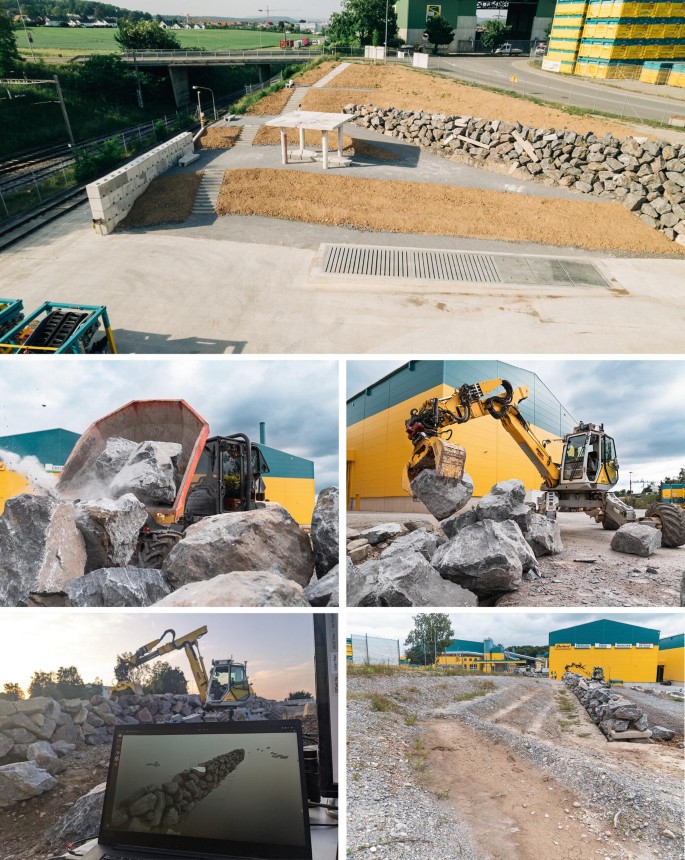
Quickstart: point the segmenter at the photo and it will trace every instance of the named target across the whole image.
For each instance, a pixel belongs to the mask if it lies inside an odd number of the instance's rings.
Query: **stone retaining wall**
[[[589,680],[575,673],[566,672],[561,679],[577,697],[590,716],[609,741],[620,740],[630,741],[651,739],[652,735],[647,716],[641,708],[628,699],[613,692],[607,683]]]
[[[660,231],[670,240],[685,246],[685,145],[634,137],[619,139],[608,133],[601,137],[588,133],[530,127],[522,124],[467,116],[458,116],[349,104],[342,108],[358,125],[428,149],[440,155],[507,172],[515,177],[542,181],[545,185],[571,188],[582,193],[621,202],[647,225]]]

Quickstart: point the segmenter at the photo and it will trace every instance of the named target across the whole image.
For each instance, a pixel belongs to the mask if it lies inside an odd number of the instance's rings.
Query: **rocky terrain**
[[[377,673],[370,667],[361,667],[348,675],[348,855],[352,858],[372,855],[390,860],[422,856],[443,860],[506,860],[535,860],[541,857],[596,857],[617,860],[675,860],[682,856],[683,763],[681,742],[609,743],[564,683],[524,677],[462,676],[446,671],[387,670]]]

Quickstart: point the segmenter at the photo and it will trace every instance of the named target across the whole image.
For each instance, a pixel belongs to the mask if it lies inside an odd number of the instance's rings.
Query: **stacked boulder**
[[[455,606],[492,605],[505,593],[517,590],[523,581],[539,576],[537,557],[563,551],[558,524],[532,511],[525,503],[525,488],[519,480],[501,481],[471,509],[464,511],[473,494],[473,482],[466,473],[460,481],[442,478],[426,468],[415,478],[411,486],[415,495],[441,523],[439,534],[419,522],[403,527],[396,523],[382,524],[348,536],[348,603],[357,606]]]
[[[610,685],[604,682],[590,680],[576,673],[566,672],[562,678],[567,687],[575,694],[592,719],[609,741],[646,741],[650,739],[669,740],[676,736],[674,731],[657,726],[650,728],[648,718],[643,709],[627,698],[612,692]]]
[[[621,202],[647,225],[658,230],[668,239],[685,246],[685,145],[634,137],[619,139],[608,133],[600,137],[590,132],[583,135],[572,131],[530,127],[523,124],[467,116],[434,114],[363,105],[348,104],[343,109],[358,125],[425,148],[445,157],[455,158],[527,179],[535,179],[549,185],[569,188],[604,199]]]
[[[319,607],[326,606],[339,606],[339,492],[337,488],[326,488],[319,493],[312,518],[311,533],[315,564],[315,573],[304,593],[310,605]]]

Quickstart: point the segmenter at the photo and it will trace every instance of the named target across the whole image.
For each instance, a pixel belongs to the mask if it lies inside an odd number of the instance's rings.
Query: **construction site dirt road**
[[[667,744],[608,743],[574,696],[559,682],[521,677],[473,677],[400,670],[373,675],[371,666],[348,675],[348,856],[359,859],[373,849],[374,856],[391,860],[428,856],[436,860],[518,860],[602,858],[616,860],[675,860],[683,855],[682,719],[679,737]]]

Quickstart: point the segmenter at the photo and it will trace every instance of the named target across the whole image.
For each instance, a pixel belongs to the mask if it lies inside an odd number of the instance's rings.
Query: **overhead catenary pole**
[[[384,59],[387,63],[388,41],[388,26],[389,4],[389,0],[386,0],[385,26],[384,52]]]
[[[68,134],[71,145],[75,146],[75,141],[69,119],[58,76],[54,75],[54,80],[56,87],[58,97],[67,129]]]
[[[35,61],[35,57],[32,45],[32,38],[27,29],[25,20],[20,5],[19,0],[17,0],[17,6],[21,22],[22,22],[28,45],[31,53],[32,61],[36,62]]]

